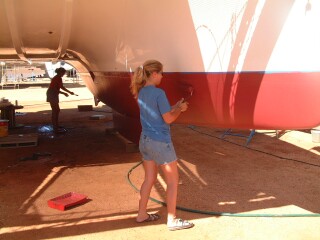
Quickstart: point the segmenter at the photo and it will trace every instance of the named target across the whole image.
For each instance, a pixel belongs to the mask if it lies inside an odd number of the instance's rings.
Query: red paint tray
[[[88,201],[88,199],[86,195],[80,194],[74,192],[70,192],[52,199],[48,200],[48,205],[49,207],[63,211],[67,208],[84,203]]]

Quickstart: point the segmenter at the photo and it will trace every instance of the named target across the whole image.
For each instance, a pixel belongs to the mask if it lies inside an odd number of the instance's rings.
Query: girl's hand
[[[185,112],[188,108],[188,102],[182,102],[179,107],[180,107],[181,111],[181,112]]]
[[[64,94],[67,98],[69,96],[68,93],[64,93]]]
[[[188,102],[185,101],[183,97],[181,100],[177,102],[176,106],[179,108],[180,108],[181,112],[185,112],[187,110],[188,106]]]

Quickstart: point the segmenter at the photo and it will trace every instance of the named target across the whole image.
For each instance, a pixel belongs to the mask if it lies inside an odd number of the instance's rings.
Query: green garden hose
[[[176,208],[183,211],[195,213],[210,215],[219,216],[241,217],[320,217],[320,213],[306,214],[255,214],[249,214],[237,213],[217,212],[200,210],[187,208],[179,206],[176,207]],[[133,170],[143,163],[141,161],[130,169],[127,174],[127,180],[132,187],[138,192],[141,191],[130,181],[130,176]],[[166,207],[166,203],[151,197],[149,199],[154,202],[160,204]]]

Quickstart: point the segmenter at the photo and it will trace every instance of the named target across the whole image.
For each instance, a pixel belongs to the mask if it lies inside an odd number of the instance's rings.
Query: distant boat
[[[41,76],[42,76],[45,74],[45,70],[42,69],[37,67],[12,67],[14,68],[6,69],[5,71],[5,75],[6,73],[7,80],[15,81],[19,81],[23,79],[36,77]]]
[[[174,1],[170,0],[76,1],[69,0],[53,1],[20,0],[16,1],[5,0],[1,2],[0,14],[7,17],[7,21],[0,21],[0,33],[3,37],[0,42],[0,60],[20,59],[27,61],[64,61],[75,67],[96,99],[105,103],[114,109],[114,123],[121,133],[131,140],[137,141],[140,132],[139,109],[129,90],[130,77],[135,68],[148,59],[157,59],[163,63],[165,74],[161,85],[172,104],[184,97],[192,95],[189,99],[189,109],[178,119],[178,123],[224,128],[247,129],[309,129],[320,125],[320,58],[320,32],[318,31],[320,19],[320,5],[319,1],[267,0],[204,0]]]

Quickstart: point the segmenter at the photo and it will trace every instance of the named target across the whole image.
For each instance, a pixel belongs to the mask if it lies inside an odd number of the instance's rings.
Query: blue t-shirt
[[[142,127],[142,133],[154,140],[164,142],[171,142],[170,125],[165,122],[162,117],[162,114],[166,113],[171,111],[171,107],[166,96],[165,92],[161,89],[151,85],[152,86],[147,86],[142,88],[139,92],[138,97],[138,103],[140,110],[140,119]]]

